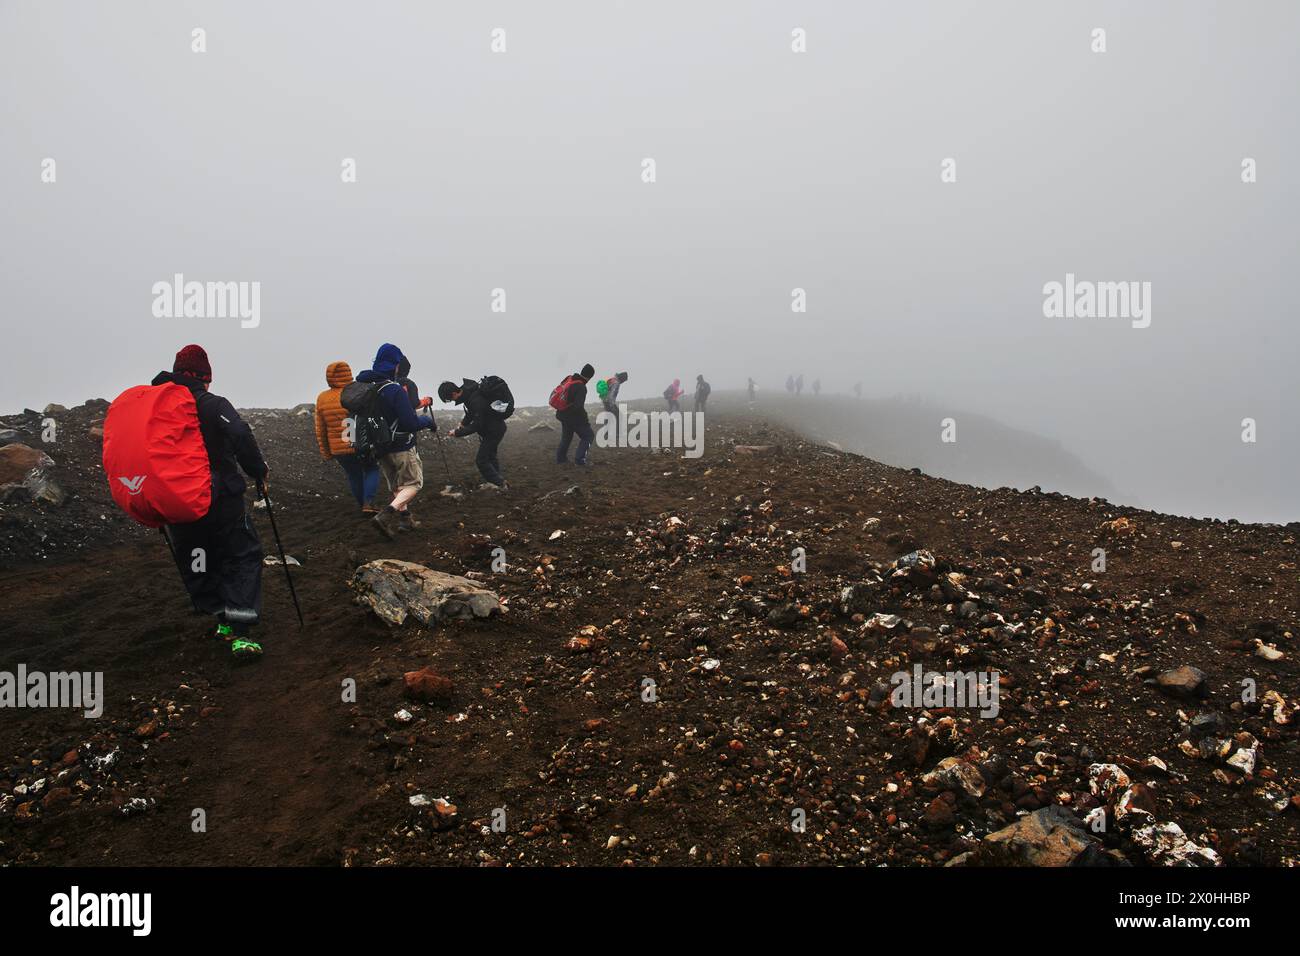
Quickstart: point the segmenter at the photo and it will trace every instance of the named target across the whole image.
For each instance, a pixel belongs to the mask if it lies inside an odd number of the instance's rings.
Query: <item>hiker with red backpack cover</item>
[[[245,473],[265,492],[269,470],[251,430],[227,400],[208,391],[212,373],[206,352],[198,345],[187,345],[176,354],[172,372],[160,372],[149,385],[130,388],[113,402],[105,418],[103,460],[113,497],[133,518],[151,527],[162,527],[196,612],[217,618],[217,635],[229,641],[236,659],[257,659],[263,648],[248,636],[260,619],[262,600],[261,576],[263,555],[260,540],[245,510]]]
[[[568,376],[552,391],[549,402],[562,428],[561,438],[556,454],[556,464],[567,464],[569,447],[575,434],[580,438],[574,461],[578,466],[587,466],[590,446],[596,438],[586,412],[587,383],[595,374],[593,366],[587,363],[581,370]]]

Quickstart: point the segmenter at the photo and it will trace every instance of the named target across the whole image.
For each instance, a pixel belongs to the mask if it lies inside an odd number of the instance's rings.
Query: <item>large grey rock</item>
[[[977,852],[978,860],[982,865],[1059,867],[1075,864],[1093,842],[1082,824],[1073,813],[1058,805],[1051,805],[1019,819],[1014,823],[985,837]]]
[[[358,593],[357,601],[369,607],[381,618],[391,625],[402,625],[408,616],[425,625],[451,619],[485,618],[502,610],[498,596],[470,579],[433,570],[412,562],[381,558],[363,565],[356,570],[349,585]]]

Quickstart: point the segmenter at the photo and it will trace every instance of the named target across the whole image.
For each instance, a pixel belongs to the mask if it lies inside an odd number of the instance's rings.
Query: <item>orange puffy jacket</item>
[[[353,373],[347,362],[337,361],[327,366],[326,373],[327,384],[331,387],[319,395],[316,402],[314,419],[318,445],[323,458],[339,457],[354,454],[354,447],[344,439],[342,434],[344,420],[350,416],[341,404],[342,388],[353,381]]]

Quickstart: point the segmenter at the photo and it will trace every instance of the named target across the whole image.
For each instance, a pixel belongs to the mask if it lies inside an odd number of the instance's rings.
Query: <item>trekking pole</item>
[[[436,427],[436,422],[433,430],[442,459],[444,463],[444,468],[447,475],[449,485],[454,484],[445,452],[442,436]]]
[[[303,618],[285,554],[275,521],[271,501],[265,485],[259,481],[258,489],[264,501],[283,568],[299,622],[300,628],[303,628]]]

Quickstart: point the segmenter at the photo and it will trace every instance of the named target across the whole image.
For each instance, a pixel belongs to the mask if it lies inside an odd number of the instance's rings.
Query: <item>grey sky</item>
[[[0,1],[0,76],[5,118],[0,148],[0,312],[5,318],[0,410],[108,396],[150,377],[190,340],[209,348],[217,390],[243,406],[312,401],[332,359],[365,366],[382,340],[402,346],[426,392],[444,377],[501,373],[523,403],[540,403],[561,373],[590,360],[605,374],[627,368],[633,397],[704,371],[717,389],[740,387],[749,373],[774,391],[793,370],[842,392],[861,379],[868,395],[913,394],[1048,435],[1149,508],[1265,520],[1300,519],[1300,429],[1294,414],[1299,339],[1295,305],[1300,5],[1293,3],[645,2],[465,3],[220,2],[38,3]],[[1152,326],[1136,330],[1124,319],[1044,319],[1042,285],[1070,272],[1086,280],[1152,282]],[[188,279],[261,282],[261,326],[243,330],[236,319],[154,318],[151,286],[179,271]],[[1258,183],[1241,183],[1242,157],[1258,160]],[[1258,420],[1258,443],[1240,442],[1242,418]],[[808,313],[790,312],[792,288],[807,289]],[[358,183],[340,182],[342,158],[356,158]],[[1107,53],[1090,52],[1092,28],[1106,29]],[[957,183],[939,181],[944,158],[957,159]],[[190,52],[193,28],[207,30],[207,53]],[[40,182],[43,158],[57,160],[57,183]],[[807,30],[807,53],[791,53],[793,28]],[[488,310],[495,287],[507,291],[505,315]],[[657,183],[641,182],[642,158],[657,161]],[[507,53],[490,52],[495,27],[506,30]]]

